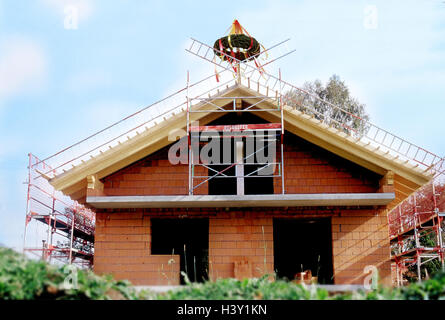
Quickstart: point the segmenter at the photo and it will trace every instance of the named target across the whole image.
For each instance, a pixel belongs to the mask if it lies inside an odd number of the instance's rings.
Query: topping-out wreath
[[[215,41],[214,46],[214,53],[218,56],[223,60],[231,60],[228,57],[220,53],[222,52],[229,56],[239,60],[243,61],[247,60],[252,57],[256,57],[260,52],[260,45],[258,41],[254,38],[244,34],[231,34]]]

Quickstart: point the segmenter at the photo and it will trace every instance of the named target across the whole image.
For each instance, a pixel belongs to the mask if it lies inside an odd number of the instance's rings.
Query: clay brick
[[[219,248],[237,248],[237,242],[233,241],[226,241],[222,242],[217,243],[220,245]]]
[[[112,213],[108,215],[109,218],[113,220],[124,219],[124,220],[133,219],[141,219],[142,217],[142,212],[119,212],[117,213]]]
[[[150,230],[146,227],[140,226],[136,226],[138,227],[115,227],[97,228],[96,226],[96,233],[98,236],[102,236],[105,234],[112,235],[110,234],[123,235],[148,235]],[[98,240],[97,236],[95,240]]]
[[[147,234],[138,235],[118,234],[106,234],[98,235],[100,238],[97,239],[97,241],[101,241],[120,242],[148,242],[149,238],[148,232]]]
[[[143,220],[141,219],[129,219],[125,220],[121,219],[123,220],[107,220],[105,224],[105,226],[109,227],[107,226],[114,227],[112,226],[119,227],[119,226],[126,227],[132,227],[143,226]]]
[[[244,242],[237,241],[239,242],[235,242],[236,246],[236,248],[252,248],[256,247],[256,242],[250,241],[251,242],[246,242],[242,241]]]
[[[147,248],[147,244],[143,242],[104,242],[101,244],[101,248],[106,250],[109,249],[145,249]]]

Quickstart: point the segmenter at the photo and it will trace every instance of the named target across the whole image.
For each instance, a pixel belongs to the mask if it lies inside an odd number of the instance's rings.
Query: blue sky
[[[28,152],[44,157],[161,98],[185,85],[186,71],[190,69],[192,81],[213,73],[213,67],[187,54],[184,49],[190,36],[211,44],[224,33],[235,18],[254,36],[267,47],[287,38],[292,38],[287,47],[297,52],[277,62],[284,79],[296,85],[317,79],[325,81],[334,73],[339,75],[351,89],[352,94],[367,106],[372,122],[441,156],[445,154],[445,143],[443,126],[445,95],[445,3],[439,0],[411,1],[237,1],[232,5],[218,1],[72,0],[0,0],[0,243],[17,248],[21,247],[26,203],[26,169]],[[65,29],[67,6],[75,6],[79,15],[77,29]],[[369,28],[369,5],[377,9],[377,21]]]

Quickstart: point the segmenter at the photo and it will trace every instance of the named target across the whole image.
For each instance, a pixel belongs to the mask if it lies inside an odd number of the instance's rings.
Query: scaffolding
[[[36,156],[29,154],[27,200],[23,248],[24,254],[31,254],[51,263],[73,264],[83,268],[90,268],[93,263],[94,245],[95,215],[93,211],[74,201],[60,192],[55,191],[48,181],[48,177],[43,173],[52,170],[44,161],[39,160]]]
[[[271,95],[234,96],[225,94],[231,87],[227,87],[225,91],[219,92],[216,96],[187,98],[187,112],[186,121],[188,149],[189,183],[189,195],[193,195],[197,189],[215,179],[224,179],[231,178],[237,180],[237,195],[244,195],[244,178],[281,178],[281,192],[285,194],[284,183],[284,163],[283,159],[284,125],[283,109],[281,105],[281,92],[276,91]],[[268,112],[275,111],[279,113],[280,119],[279,123],[220,125],[200,126],[190,120],[193,113],[223,113]],[[225,140],[229,139],[234,141],[233,150],[231,145],[225,152],[233,153],[233,157],[225,157],[226,161],[212,163],[200,158],[200,150],[207,144],[203,142],[202,136],[205,140],[212,139]],[[277,149],[275,145],[279,145],[279,151],[273,153],[271,161],[255,161],[260,152],[272,152]],[[237,63],[236,84],[241,83],[241,76],[240,63]],[[261,147],[249,148],[244,145],[249,143],[253,146],[254,140],[261,141]],[[209,174],[197,173],[196,167],[204,168]],[[258,107],[265,102],[269,102],[271,107],[265,108]],[[224,166],[223,170],[215,170],[212,165]],[[231,168],[235,169],[235,175],[227,174]],[[248,104],[242,103],[246,99],[252,102]]]
[[[259,90],[260,84],[257,80],[257,90],[248,96],[233,96],[227,93],[231,88],[227,85],[224,91],[217,90],[217,95],[205,97],[189,97],[189,73],[187,77],[187,112],[186,121],[188,149],[189,179],[189,195],[193,195],[198,188],[215,179],[237,179],[236,195],[244,195],[246,190],[244,182],[246,178],[269,178],[281,180],[281,193],[285,194],[284,173],[284,120],[281,85],[281,71],[279,71],[279,85],[271,90],[267,89],[264,93]],[[234,79],[234,88],[242,84],[243,78],[247,79],[249,90],[251,86],[250,76],[257,71],[264,78],[264,66],[293,52],[287,52],[263,65],[259,64],[259,58],[272,49],[278,48],[290,39],[283,41],[262,52],[258,49],[263,46],[259,43],[257,53],[251,54],[245,52],[240,48],[232,47],[229,37],[244,34],[250,39],[250,49],[254,40],[236,19],[230,27],[231,31],[228,37],[228,47],[224,48],[220,38],[218,48],[209,46],[194,39],[187,51],[196,56],[215,65],[215,71],[218,83],[219,79],[218,67],[231,73]],[[278,123],[201,126],[191,123],[191,114],[196,113],[232,113],[241,114],[245,112],[253,113],[270,112],[276,112],[280,115]],[[219,156],[216,163],[208,159],[200,159],[200,149],[211,144],[202,142],[203,135],[206,141],[210,138],[224,141],[234,140],[233,149],[231,143],[224,151],[223,160]],[[197,166],[207,170],[208,174],[196,173]],[[212,164],[224,168],[220,170],[212,169]],[[262,156],[266,151],[268,155],[268,159]],[[234,167],[234,175],[228,172]],[[264,103],[269,107],[261,107]]]
[[[431,181],[419,189],[390,211],[388,215],[389,234],[391,249],[391,255],[393,263],[393,269],[395,273],[394,281],[397,286],[401,286],[408,282],[407,277],[415,278],[419,281],[428,277],[427,264],[433,262],[437,262],[443,270],[445,268],[444,257],[444,228],[445,206],[445,175],[444,160],[441,160],[435,167],[437,173]]]

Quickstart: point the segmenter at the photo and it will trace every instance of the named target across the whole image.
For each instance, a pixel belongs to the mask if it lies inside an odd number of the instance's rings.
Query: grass
[[[20,254],[10,249],[0,248],[0,299],[66,299],[70,300],[99,299],[109,299],[113,298],[132,299],[138,299],[139,297],[136,292],[132,289],[129,282],[123,281],[116,281],[110,276],[97,276],[93,272],[73,268],[70,266],[56,266],[48,264],[42,261],[37,261],[31,260]]]
[[[135,290],[128,281],[116,281],[110,276],[99,276],[89,271],[76,269],[69,266],[54,266],[41,261],[31,260],[12,250],[0,247],[0,299],[69,299],[73,300],[92,299],[125,299],[132,300],[147,299],[170,300],[252,300],[256,299],[275,300],[407,300],[445,300],[445,273],[438,273],[428,280],[418,283],[414,283],[402,288],[390,288],[380,287],[375,290],[330,295],[327,290],[314,286],[309,287],[281,280],[271,281],[269,275],[261,278],[239,280],[233,279],[220,279],[203,283],[188,283],[180,288],[163,293],[157,293]]]

